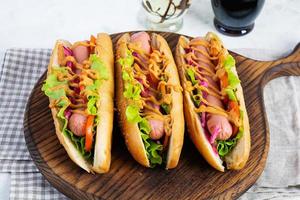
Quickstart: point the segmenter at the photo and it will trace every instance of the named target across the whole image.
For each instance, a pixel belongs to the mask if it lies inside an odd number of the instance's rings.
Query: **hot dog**
[[[166,170],[176,167],[178,163],[183,143],[184,127],[184,122],[182,100],[182,94],[177,69],[170,50],[166,41],[158,34],[149,34],[145,32],[139,32],[131,35],[125,34],[118,40],[116,48],[116,55],[117,59],[116,66],[116,81],[117,89],[116,98],[120,124],[128,149],[136,161],[147,167],[153,167],[157,165],[165,165]],[[165,163],[163,161],[166,156]]]
[[[232,128],[227,118],[221,115],[211,113],[207,113],[207,125],[208,131],[212,134],[217,131],[219,131],[218,135],[217,135],[216,139],[220,139],[225,140],[229,138],[232,134]],[[199,65],[203,65],[207,67],[214,73],[215,73],[215,69],[213,64],[211,60],[208,57],[197,51],[196,50],[195,55],[195,56],[200,59],[198,62]],[[221,99],[217,98],[212,95],[208,94],[206,95],[208,96],[204,97],[207,101],[213,105],[221,108],[224,109],[223,103],[222,103]],[[204,75],[204,76],[208,81],[208,85],[219,89],[219,87],[217,83],[208,75]],[[205,47],[206,46],[200,45],[196,45],[195,47],[203,51],[208,54],[209,53]],[[205,38],[196,38],[191,41],[192,42],[196,42],[194,43],[205,41]],[[220,130],[215,130],[218,129]]]
[[[63,40],[58,40],[53,50],[49,65],[48,64],[47,78],[44,83],[42,89],[49,98],[50,102],[50,107],[54,121],[56,133],[61,144],[62,144],[70,158],[79,166],[88,172],[104,173],[108,171],[110,167],[111,157],[111,147],[113,120],[114,77],[114,62],[112,44],[110,37],[106,34],[100,33],[97,37],[91,36],[90,40],[76,42],[73,44]]]
[[[250,136],[249,123],[247,113],[245,106],[242,88],[236,71],[234,59],[227,51],[218,37],[212,33],[208,33],[204,38],[200,37],[189,40],[188,38],[181,36],[176,47],[176,54],[175,56],[180,78],[184,91],[184,111],[189,135],[194,144],[210,165],[220,171],[224,171],[225,168],[223,164],[225,162],[227,169],[237,170],[243,168],[248,160],[250,149]]]

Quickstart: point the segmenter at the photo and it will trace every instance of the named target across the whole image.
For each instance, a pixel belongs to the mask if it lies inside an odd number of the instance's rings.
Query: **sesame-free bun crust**
[[[97,103],[98,112],[98,116],[100,116],[100,120],[97,128],[97,132],[95,136],[96,141],[95,145],[95,149],[94,160],[92,170],[98,173],[103,173],[108,172],[110,168],[111,158],[111,151],[112,135],[113,125],[114,103],[114,62],[113,47],[111,39],[109,35],[104,33],[99,33],[97,36],[96,45],[99,48],[96,48],[97,52],[96,53],[107,68],[109,78],[107,80],[103,80],[103,82],[98,90],[100,95],[99,101]]]

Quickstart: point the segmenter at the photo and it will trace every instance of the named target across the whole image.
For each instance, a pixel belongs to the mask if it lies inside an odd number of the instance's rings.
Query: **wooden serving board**
[[[75,165],[70,159],[56,137],[48,99],[41,91],[41,86],[46,76],[46,72],[36,84],[27,105],[24,120],[24,129],[26,142],[33,160],[40,171],[51,184],[64,194],[73,199],[193,199],[236,199],[254,184],[264,169],[269,147],[269,131],[263,98],[263,88],[270,80],[282,76],[300,75],[300,43],[289,56],[278,60],[265,62],[253,60],[231,52],[237,62],[237,70],[242,83],[250,124],[252,145],[249,159],[244,169],[237,171],[218,172],[208,165],[195,148],[187,136],[186,138],[178,167],[172,170],[165,170],[161,168],[149,169],[141,166],[135,162],[127,150],[115,119],[115,126],[114,126],[111,170],[106,174],[89,174]],[[174,33],[160,33],[168,42],[173,51],[177,43],[179,35]],[[111,35],[114,43],[123,33]]]

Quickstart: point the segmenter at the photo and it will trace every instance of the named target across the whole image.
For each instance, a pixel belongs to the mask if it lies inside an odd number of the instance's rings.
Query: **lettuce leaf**
[[[239,78],[238,77],[234,72],[230,71],[228,71],[227,74],[228,74],[228,78],[229,84],[232,88],[236,88],[237,86],[240,82]]]
[[[139,108],[138,106],[132,105],[128,105],[125,112],[126,117],[129,122],[133,123],[137,123],[141,121],[142,119],[142,117],[140,117]]]
[[[96,103],[98,99],[96,96],[92,96],[88,98],[87,109],[88,113],[91,115],[97,115],[97,110]]]
[[[74,144],[76,148],[85,159],[91,163],[93,159],[93,151],[87,152],[85,150],[85,137],[80,137],[73,134],[70,130],[66,129],[65,129],[63,133],[70,138],[73,143]]]
[[[121,58],[117,61],[121,64],[120,65],[124,67],[125,66],[131,67],[132,66],[134,62],[134,58],[131,51],[127,49],[126,54],[127,54],[125,58]]]
[[[194,85],[198,83],[198,80],[196,80],[195,75],[195,73],[193,69],[189,68],[186,70],[186,72],[187,76],[192,83]]]
[[[223,66],[224,64],[225,71],[227,72],[229,84],[230,87],[235,89],[236,87],[240,82],[240,81],[238,77],[232,70],[234,69],[235,65],[235,61],[233,57],[229,54],[224,61]]]
[[[123,93],[124,97],[126,97],[128,99],[139,100],[140,98],[141,89],[141,85],[139,84],[134,85],[131,83],[126,83],[125,86],[125,91]]]
[[[97,91],[101,84],[101,81],[99,80],[95,80],[93,83],[93,84],[86,86],[85,90],[89,90],[97,92]]]
[[[217,150],[220,156],[220,157],[224,157],[225,156],[229,153],[230,153],[230,152],[236,144],[238,140],[239,139],[241,138],[243,134],[243,130],[240,130],[236,137],[232,139],[224,140],[218,140],[217,143]]]
[[[89,58],[89,59],[92,63],[91,65],[91,69],[96,70],[99,74],[100,77],[98,78],[106,80],[109,78],[108,71],[105,65],[101,60],[96,54],[91,54]]]
[[[127,71],[123,71],[122,74],[122,79],[125,81],[131,80],[132,79]]]
[[[138,125],[139,125],[139,127],[140,131],[141,131],[146,134],[149,134],[151,132],[151,128],[149,122],[144,118],[142,118]]]
[[[154,166],[162,164],[162,156],[160,155],[162,150],[163,150],[163,146],[160,144],[158,144],[151,139],[149,135],[150,131],[151,133],[151,128],[149,122],[144,118],[143,117],[139,123],[138,123],[140,131],[141,131],[141,135],[146,151],[147,156],[150,162],[151,167],[156,167]]]
[[[224,65],[226,71],[230,69],[236,65],[234,64],[236,64],[234,59],[229,53],[224,61],[223,65]]]
[[[101,81],[96,79],[92,85],[86,86],[85,91],[85,92],[87,95],[88,102],[87,103],[87,110],[88,114],[93,115],[97,115],[97,109],[96,104],[99,99],[98,90],[101,84]]]
[[[66,96],[66,93],[64,88],[57,89],[53,89],[54,87],[67,85],[67,81],[62,81],[62,82],[57,80],[57,76],[54,74],[50,74],[47,78],[43,85],[41,90],[51,99],[55,99],[55,100],[59,99],[64,96]]]
[[[225,90],[225,91],[227,94],[230,100],[234,101],[238,101],[237,100],[234,89],[230,88],[232,87],[227,87]]]

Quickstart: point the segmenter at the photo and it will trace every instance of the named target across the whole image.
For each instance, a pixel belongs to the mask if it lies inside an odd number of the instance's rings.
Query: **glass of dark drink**
[[[220,32],[227,35],[235,36],[239,36],[244,35],[250,32],[254,27],[254,22],[261,10],[265,1],[266,0],[211,0],[212,7],[215,15],[214,22],[216,29]]]

